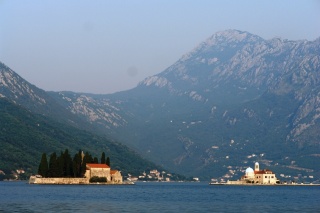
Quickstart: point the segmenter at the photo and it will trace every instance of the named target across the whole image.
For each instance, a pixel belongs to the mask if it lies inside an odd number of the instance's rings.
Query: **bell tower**
[[[254,171],[259,171],[260,170],[259,167],[259,163],[257,161],[255,164]]]

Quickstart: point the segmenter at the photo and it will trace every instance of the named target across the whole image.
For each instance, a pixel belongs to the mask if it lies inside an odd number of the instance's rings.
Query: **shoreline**
[[[69,178],[65,177],[59,178],[45,178],[33,176],[30,176],[28,183],[30,184],[41,185],[127,185],[131,184],[130,185],[134,184],[133,182],[123,181],[117,181],[97,182],[90,182],[89,178]]]
[[[219,185],[236,186],[320,186],[320,184],[236,184],[220,183],[209,183],[209,185]]]

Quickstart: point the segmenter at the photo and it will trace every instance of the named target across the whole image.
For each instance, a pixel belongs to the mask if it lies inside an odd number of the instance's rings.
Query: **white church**
[[[250,167],[247,168],[245,172],[245,175],[240,178],[242,179],[235,181],[230,181],[228,180],[227,184],[266,184],[270,185],[279,183],[275,175],[272,171],[267,169],[261,170],[260,170],[258,161],[256,162],[254,166],[254,170]]]

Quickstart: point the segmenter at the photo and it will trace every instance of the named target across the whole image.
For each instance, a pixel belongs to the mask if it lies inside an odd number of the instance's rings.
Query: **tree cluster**
[[[97,157],[93,157],[87,152],[84,154],[81,150],[72,157],[69,152],[67,148],[63,153],[62,151],[59,157],[55,152],[51,154],[49,158],[49,162],[48,162],[46,153],[43,153],[41,159],[38,169],[38,174],[44,177],[84,177],[85,172],[87,163],[99,163],[98,159]],[[100,160],[101,164],[106,164],[110,167],[110,157],[105,158],[105,153],[103,152]]]
[[[100,177],[94,176],[90,178],[89,182],[92,183],[103,183],[107,182],[107,181],[106,177]]]

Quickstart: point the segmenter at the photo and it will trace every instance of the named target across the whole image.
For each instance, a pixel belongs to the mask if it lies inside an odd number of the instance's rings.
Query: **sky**
[[[231,29],[246,31],[266,39],[271,39],[275,37],[292,40],[314,40],[320,37],[320,0],[180,0],[53,0],[0,0],[0,61],[8,66],[26,80],[40,88],[49,91],[68,91],[101,94],[108,94],[133,88],[141,81],[147,77],[160,73],[174,63],[181,57],[216,32]]]

